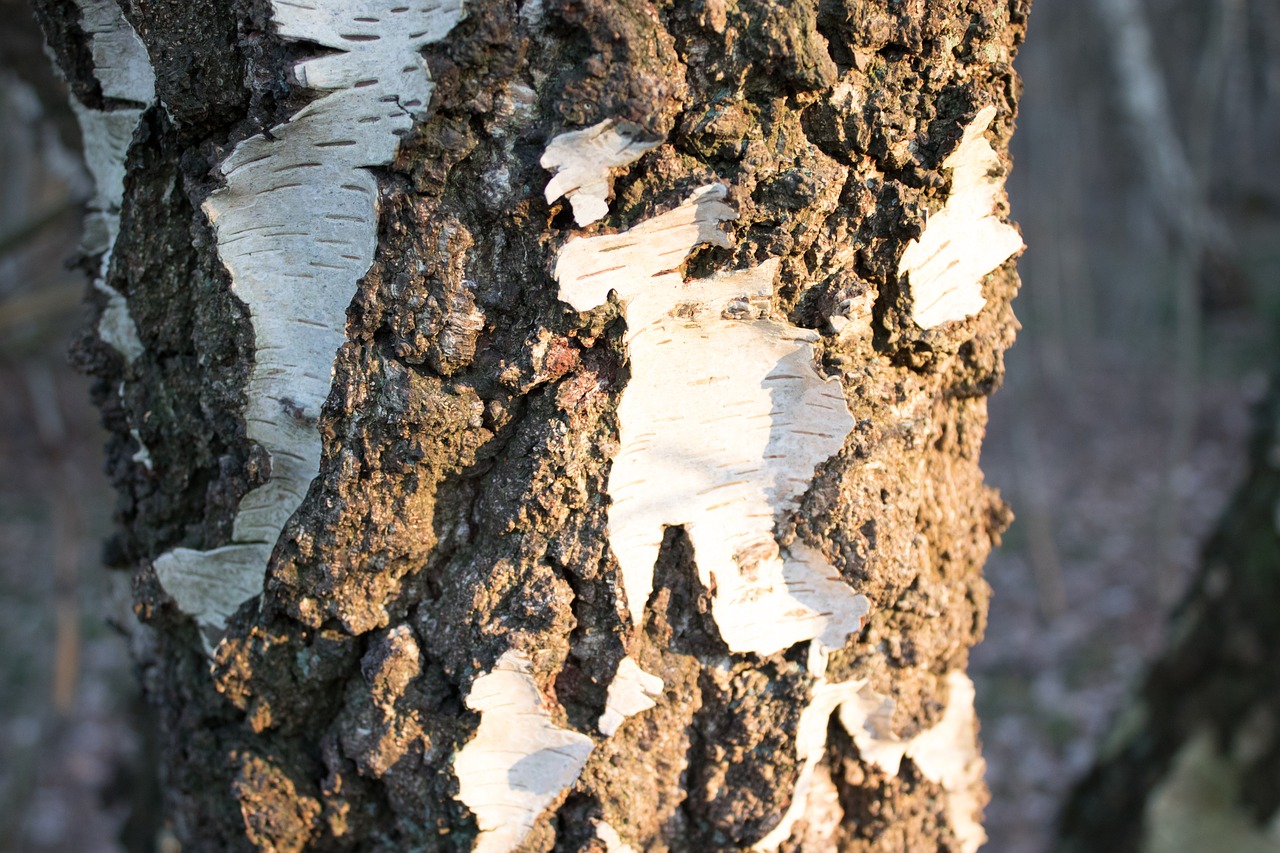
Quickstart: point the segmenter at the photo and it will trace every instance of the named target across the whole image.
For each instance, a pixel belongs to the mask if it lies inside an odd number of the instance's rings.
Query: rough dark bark
[[[165,792],[185,850],[469,850],[477,831],[450,764],[479,721],[463,704],[474,681],[513,647],[533,657],[535,678],[559,725],[592,735],[596,746],[575,786],[540,818],[521,850],[601,850],[595,819],[645,849],[747,849],[777,824],[794,794],[797,720],[814,684],[801,646],[770,656],[727,654],[680,528],[668,529],[643,627],[631,631],[616,606],[617,566],[605,538],[608,472],[629,365],[617,303],[578,315],[559,300],[551,269],[556,249],[575,229],[567,203],[546,204],[540,155],[552,135],[614,118],[664,142],[618,177],[604,230],[622,230],[679,204],[696,186],[727,183],[736,246],[698,250],[685,271],[691,278],[781,258],[774,314],[822,333],[822,369],[841,380],[856,426],[776,536],[816,547],[873,606],[864,630],[831,658],[828,681],[861,679],[896,702],[892,729],[904,739],[936,725],[948,700],[946,674],[963,668],[983,629],[988,591],[980,567],[1009,514],[977,469],[988,395],[998,384],[1016,325],[1009,304],[1018,284],[1012,261],[985,278],[981,313],[926,331],[915,325],[897,261],[951,188],[942,163],[982,107],[998,111],[989,136],[1005,164],[1019,85],[1010,63],[1025,29],[1025,0],[817,0],[658,3],[605,0],[484,1],[425,55],[436,85],[430,108],[379,175],[378,257],[356,291],[321,420],[322,467],[266,566],[266,593],[231,619],[210,668],[196,627],[165,592],[151,564],[172,547],[211,549],[228,542],[238,500],[265,479],[270,463],[240,421],[255,332],[234,294],[200,205],[217,186],[212,170],[238,142],[288,119],[312,96],[288,84],[288,67],[309,49],[274,34],[266,0],[193,4],[128,0],[123,9],[150,52],[163,107],[149,109],[131,145],[121,229],[106,282],[126,298],[145,351],[130,364],[88,330],[76,348],[113,434],[107,464],[121,495],[115,563],[133,569],[144,682],[163,719]],[[907,762],[889,779],[834,728],[826,760],[845,818],[826,845],[848,851],[960,849],[937,787]],[[624,654],[666,684],[657,706],[606,739],[595,734],[607,687]],[[71,0],[36,0],[64,72],[84,100],[94,96]],[[871,334],[841,338],[825,322],[840,304],[869,293]],[[536,94],[529,115],[513,107],[518,86]],[[810,849],[803,820],[783,849]],[[150,451],[151,469],[135,461],[139,441]]]
[[[1151,667],[1104,742],[1097,763],[1075,789],[1063,812],[1061,851],[1147,851],[1161,853],[1201,849],[1273,851],[1280,840],[1280,668],[1275,652],[1280,646],[1280,621],[1274,607],[1280,596],[1280,529],[1277,525],[1280,490],[1280,399],[1274,395],[1260,413],[1250,457],[1250,473],[1204,551],[1203,569],[1171,621],[1171,643]]]

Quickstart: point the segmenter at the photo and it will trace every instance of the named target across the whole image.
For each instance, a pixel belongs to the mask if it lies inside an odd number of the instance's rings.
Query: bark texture
[[[733,245],[698,247],[683,269],[691,279],[779,260],[769,310],[794,326],[819,332],[820,371],[840,379],[855,427],[775,531],[777,542],[815,548],[872,607],[863,629],[829,659],[826,683],[858,682],[893,702],[883,738],[907,741],[942,721],[952,679],[983,632],[988,592],[980,566],[1010,516],[977,467],[987,405],[1017,325],[1009,306],[1018,282],[1011,260],[984,279],[980,312],[927,330],[916,325],[898,259],[947,199],[952,173],[941,166],[977,113],[995,107],[988,138],[1005,166],[1019,84],[1010,64],[1025,29],[1025,0],[691,0],[544,0],[467,2],[465,19],[424,52],[436,90],[390,166],[376,168],[380,197],[376,259],[354,293],[328,399],[318,419],[321,469],[274,547],[260,600],[246,602],[216,637],[201,633],[160,584],[152,563],[174,547],[208,550],[229,543],[239,500],[270,477],[270,456],[247,438],[242,418],[255,332],[222,264],[202,204],[218,186],[217,167],[236,144],[285,121],[314,97],[289,74],[295,61],[324,51],[278,36],[267,0],[123,0],[123,12],[149,52],[161,105],[147,110],[131,142],[119,233],[104,283],[127,300],[143,352],[129,361],[87,329],[76,348],[112,432],[107,464],[121,495],[112,563],[133,571],[142,676],[164,722],[166,793],[186,850],[472,850],[477,820],[461,800],[453,760],[481,725],[471,689],[502,661],[523,660],[554,726],[590,737],[593,746],[577,780],[537,817],[519,850],[750,849],[781,823],[802,770],[796,729],[819,684],[800,644],[772,655],[731,654],[721,638],[684,529],[667,528],[642,624],[630,625],[607,532],[609,463],[619,444],[617,408],[630,371],[618,300],[579,314],[558,299],[555,253],[571,235],[620,232],[676,207],[700,186],[727,184]],[[969,849],[921,755],[886,773],[835,723],[813,777],[823,783],[781,849],[877,851]],[[610,213],[583,229],[564,200],[547,205],[541,157],[552,137],[612,119],[652,149],[615,175]],[[107,111],[74,2],[36,0],[56,57],[81,101]],[[597,724],[624,656],[664,682],[655,704],[601,737]]]
[[[1280,620],[1274,611],[1280,587],[1280,402],[1275,396],[1259,415],[1248,477],[1205,549],[1203,570],[1172,620],[1170,645],[1149,670],[1135,696],[1115,721],[1094,768],[1076,787],[1063,812],[1061,851],[1103,850],[1160,853],[1213,849],[1260,853],[1280,847],[1280,667],[1275,652],[1280,646]]]

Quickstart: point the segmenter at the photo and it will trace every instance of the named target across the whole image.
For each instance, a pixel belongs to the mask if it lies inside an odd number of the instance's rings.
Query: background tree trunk
[[[99,187],[86,254],[98,316],[75,348],[113,435],[107,462],[121,496],[114,562],[133,571],[140,671],[163,721],[165,788],[177,833],[189,850],[466,849],[976,849],[983,793],[966,660],[987,612],[981,563],[1009,516],[976,467],[987,405],[1013,334],[1016,235],[998,219],[1018,82],[1010,65],[1025,28],[1026,2],[703,2],[664,4],[575,0],[419,5],[256,2],[37,0],[38,14],[77,102]],[[662,521],[651,594],[619,565],[619,485],[609,477],[640,445],[628,434],[626,400],[672,388],[671,422],[693,422],[678,391],[736,357],[719,348],[642,376],[637,306],[620,281],[648,264],[647,277],[678,268],[693,288],[733,290],[729,302],[672,304],[655,323],[784,341],[795,371],[768,373],[785,395],[824,389],[845,401],[847,426],[803,440],[809,408],[765,409],[770,439],[810,443],[785,482],[769,482],[765,540],[714,565],[715,529],[747,524],[733,507]],[[758,611],[743,628],[800,637],[775,649],[731,637],[729,590],[785,563],[840,604],[805,618],[828,627],[805,634],[785,607]],[[634,246],[612,297],[570,309],[571,258]],[[685,474],[756,429],[719,411],[705,414]],[[682,217],[698,220],[668,267],[648,242],[677,238]],[[662,477],[645,494],[687,509],[685,484]],[[345,327],[305,319],[332,300],[345,310]],[[520,761],[484,745],[511,731]],[[500,794],[474,794],[473,759]],[[368,196],[367,209],[335,206],[344,191]],[[559,201],[541,162],[559,169]]]
[[[1105,850],[1156,853],[1209,849],[1263,853],[1280,845],[1280,668],[1273,653],[1280,645],[1280,624],[1273,607],[1280,596],[1280,539],[1278,535],[1280,404],[1274,394],[1261,412],[1250,458],[1250,473],[1205,549],[1202,571],[1173,618],[1170,644],[1148,671],[1139,690],[1118,716],[1090,773],[1076,786],[1063,811],[1061,851]]]

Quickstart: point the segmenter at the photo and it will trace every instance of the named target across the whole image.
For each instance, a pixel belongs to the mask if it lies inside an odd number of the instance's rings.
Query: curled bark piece
[[[946,676],[949,698],[942,717],[936,725],[905,742],[896,737],[888,726],[893,708],[892,699],[867,691],[860,693],[857,702],[844,703],[840,710],[841,723],[853,738],[863,759],[891,775],[897,775],[902,758],[910,758],[923,775],[942,787],[946,793],[945,814],[965,853],[976,851],[987,839],[979,819],[985,796],[982,780],[985,766],[978,747],[978,722],[974,707],[975,690],[972,682],[963,672],[953,671]]]
[[[802,763],[793,792],[791,803],[778,824],[754,845],[753,849],[763,851],[777,850],[791,835],[795,825],[806,812],[817,768],[825,749],[830,718],[843,704],[857,700],[859,691],[865,686],[865,679],[832,684],[820,678],[814,687],[811,701],[802,711],[796,733],[796,753]]]
[[[598,725],[599,731],[606,736],[612,736],[625,719],[655,706],[656,698],[660,696],[664,686],[662,679],[644,671],[631,657],[625,657],[619,664],[616,674],[607,691],[605,712],[601,715]]]
[[[870,690],[865,679],[832,684],[819,677],[797,727],[796,752],[803,763],[793,793],[792,803],[777,826],[753,847],[758,850],[775,850],[790,837],[797,822],[808,814],[830,815],[832,807],[824,793],[815,789],[815,774],[824,752],[830,718],[837,712],[841,723],[858,748],[860,759],[891,776],[897,776],[903,758],[910,758],[923,775],[944,789],[946,796],[944,811],[949,825],[965,853],[974,853],[987,839],[979,819],[985,799],[983,776],[985,765],[978,748],[974,685],[962,671],[948,673],[949,701],[938,724],[903,742],[890,728],[894,700]]]

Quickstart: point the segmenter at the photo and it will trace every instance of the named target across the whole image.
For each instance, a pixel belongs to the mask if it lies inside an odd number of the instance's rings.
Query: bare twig
[[[1149,25],[1139,0],[1096,0],[1094,5],[1111,39],[1118,91],[1158,213],[1176,243],[1169,277],[1173,292],[1175,321],[1172,373],[1173,393],[1164,486],[1155,512],[1163,566],[1159,594],[1163,603],[1171,603],[1181,589],[1176,554],[1181,509],[1176,480],[1188,464],[1193,450],[1198,412],[1201,348],[1200,273],[1204,264],[1220,264],[1232,255],[1227,227],[1210,207],[1205,187],[1212,152],[1214,100],[1221,85],[1226,41],[1238,16],[1238,0],[1220,0],[1200,64],[1192,106],[1191,122],[1199,124],[1187,142],[1177,130],[1167,86],[1156,57]]]

